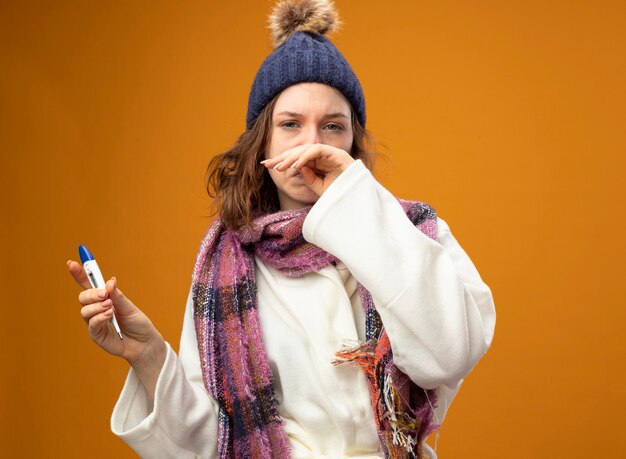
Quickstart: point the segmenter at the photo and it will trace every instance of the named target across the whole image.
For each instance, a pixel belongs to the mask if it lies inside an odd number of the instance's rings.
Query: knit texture
[[[322,35],[305,32],[295,32],[284,43],[266,58],[256,75],[250,93],[246,121],[247,129],[251,128],[261,111],[275,96],[288,87],[303,82],[314,82],[321,83],[334,87],[344,95],[354,110],[362,126],[366,124],[365,100],[359,80],[346,60],[332,42]]]
[[[263,262],[287,276],[296,277],[315,271],[338,261],[334,256],[307,242],[302,235],[302,226],[310,208],[292,211],[283,211],[256,218],[250,227],[235,231],[227,229],[218,218],[207,232],[200,246],[193,274],[193,293],[194,315],[202,373],[206,388],[219,404],[218,454],[220,458],[287,458],[290,453],[289,443],[279,415],[268,357],[264,349],[258,309],[254,257],[258,256]],[[370,294],[363,286],[359,284],[359,292],[366,318],[366,337],[371,351],[351,356],[338,354],[343,361],[359,362],[367,377],[382,450],[390,458],[421,457],[421,442],[432,429],[432,406],[435,402],[435,392],[422,390],[394,366],[391,347]],[[399,201],[414,225],[429,237],[436,239],[436,215],[429,206],[419,202]],[[359,360],[368,359],[370,364],[362,364]]]

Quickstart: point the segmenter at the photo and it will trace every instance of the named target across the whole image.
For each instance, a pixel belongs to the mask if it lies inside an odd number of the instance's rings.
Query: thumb
[[[321,196],[323,190],[321,188],[321,180],[311,168],[307,166],[303,166],[300,171],[305,182],[308,187],[315,193],[319,196]]]
[[[129,314],[135,310],[136,306],[128,299],[124,295],[121,290],[117,289],[117,281],[115,276],[106,282],[106,289],[109,297],[112,301],[116,311],[123,315]]]

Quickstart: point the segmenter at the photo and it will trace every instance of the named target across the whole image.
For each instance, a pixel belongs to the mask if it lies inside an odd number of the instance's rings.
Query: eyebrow
[[[279,113],[277,113],[277,116],[281,115],[285,115],[289,117],[299,118],[305,116],[301,114],[296,112],[287,111],[283,111]],[[343,113],[339,112],[334,112],[336,113],[331,113],[324,115],[324,118],[335,118],[340,117],[348,119],[348,116]]]

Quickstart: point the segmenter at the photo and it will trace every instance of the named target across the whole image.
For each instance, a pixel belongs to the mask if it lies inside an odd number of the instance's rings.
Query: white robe
[[[495,324],[495,313],[491,293],[443,220],[437,220],[438,241],[433,241],[413,226],[395,198],[377,182],[361,162],[357,160],[335,181],[313,207],[305,221],[303,232],[305,239],[338,257],[343,262],[297,278],[287,278],[256,258],[256,279],[258,290],[258,305],[264,340],[275,382],[275,393],[292,449],[292,457],[382,458],[365,377],[356,364],[331,365],[334,355],[346,341],[365,340],[364,316],[356,287],[357,279],[369,290],[391,341],[395,364],[422,388],[437,390],[436,421],[441,422],[462,381],[490,346]],[[150,403],[142,385],[131,368],[111,420],[111,429],[143,457],[166,458],[217,457],[217,403],[206,391],[202,380],[193,319],[193,306],[189,297],[187,305],[178,357],[168,344],[168,353],[157,383],[154,403]],[[437,454],[424,444],[426,454],[433,459]]]

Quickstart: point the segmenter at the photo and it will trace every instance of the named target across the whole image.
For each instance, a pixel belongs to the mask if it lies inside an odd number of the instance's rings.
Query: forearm
[[[215,457],[216,453],[218,422],[218,405],[204,388],[203,384],[186,374],[183,362],[166,343],[166,357],[157,381],[152,400],[134,368],[130,371],[123,389],[112,415],[111,422],[111,430],[143,457],[182,458]]]
[[[155,348],[155,353],[138,372],[133,365],[110,420],[112,431],[128,444],[142,457],[168,457],[176,458],[215,457],[217,453],[217,439],[219,411],[218,404],[205,388],[201,370],[193,318],[193,304],[190,290],[184,320],[179,353],[178,357],[167,342],[163,342],[165,354],[160,365],[159,348]],[[153,377],[157,373],[156,381]]]
[[[149,345],[147,345],[145,350],[142,354],[140,358],[133,362],[129,362],[145,389],[150,401],[153,402],[157,382],[167,354],[167,350],[165,342],[160,335]]]
[[[417,383],[426,388],[454,384],[470,370],[487,348],[491,340],[495,318],[490,292],[443,222],[439,221],[440,242],[435,242],[413,226],[394,197],[375,181],[371,175],[360,163],[345,172],[312,209],[303,227],[306,239],[328,251],[343,261],[351,272],[371,294],[391,341],[396,364]]]

